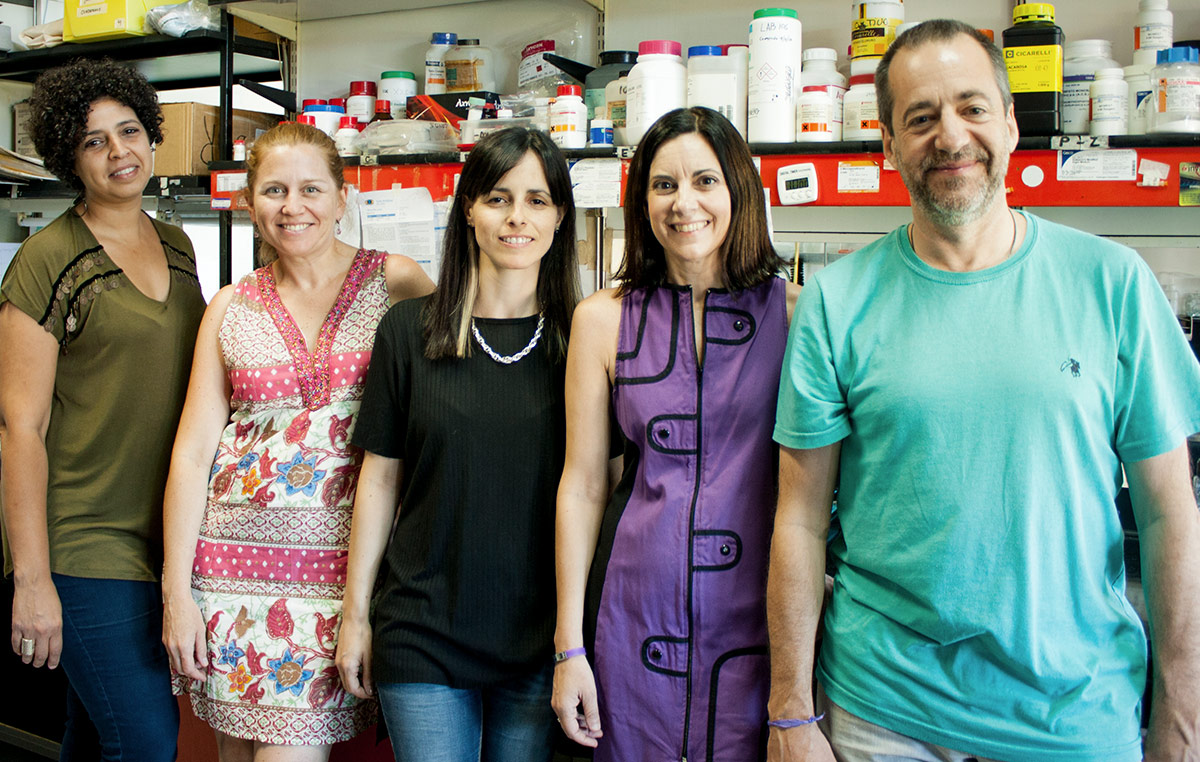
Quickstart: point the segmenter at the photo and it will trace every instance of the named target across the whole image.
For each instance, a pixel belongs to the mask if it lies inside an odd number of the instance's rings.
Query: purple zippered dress
[[[625,473],[606,510],[588,584],[587,626],[598,686],[603,737],[595,754],[596,762],[666,762],[670,760],[747,762],[763,756],[769,682],[765,606],[767,562],[776,495],[777,449],[771,438],[787,325],[785,281],[775,278],[742,292],[711,290],[705,295],[705,360],[697,364],[691,288],[674,286],[638,289],[623,299],[613,399],[615,416],[625,440]]]

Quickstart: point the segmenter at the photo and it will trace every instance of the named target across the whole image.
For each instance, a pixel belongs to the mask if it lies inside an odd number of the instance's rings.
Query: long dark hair
[[[654,123],[640,143],[629,168],[624,201],[626,248],[625,258],[615,277],[621,281],[617,295],[625,295],[635,288],[660,285],[666,281],[666,253],[654,235],[648,215],[647,198],[651,165],[656,153],[665,143],[684,134],[697,133],[710,145],[717,157],[730,194],[731,214],[729,229],[720,250],[725,286],[734,291],[756,286],[776,273],[780,265],[769,238],[761,177],[755,168],[749,146],[726,118],[710,108],[694,107],[670,111]]]
[[[467,210],[479,197],[491,192],[504,175],[512,169],[530,152],[541,162],[552,201],[562,214],[562,221],[545,256],[541,260],[536,294],[539,307],[545,318],[543,334],[552,355],[559,360],[565,357],[571,316],[580,298],[575,250],[575,209],[570,179],[565,158],[546,133],[524,128],[509,128],[484,136],[471,151],[463,167],[448,220],[438,286],[421,312],[426,357],[431,359],[462,358],[470,354],[469,325],[478,289],[479,255],[472,229],[468,225]]]

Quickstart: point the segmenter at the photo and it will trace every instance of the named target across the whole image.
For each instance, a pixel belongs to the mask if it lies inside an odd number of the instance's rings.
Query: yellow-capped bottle
[[[1053,5],[1046,3],[1027,3],[1018,5],[1013,10],[1014,25],[1003,32],[1003,53],[1014,102],[1017,123],[1021,136],[1045,136],[1062,134],[1063,66],[1063,31],[1055,22],[1055,10]]]

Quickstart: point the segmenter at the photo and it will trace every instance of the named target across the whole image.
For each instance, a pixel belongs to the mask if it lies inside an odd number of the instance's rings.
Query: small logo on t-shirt
[[[1078,378],[1081,374],[1081,367],[1079,361],[1069,356],[1066,361],[1064,361],[1060,367],[1060,372],[1065,372],[1069,369],[1072,376]]]

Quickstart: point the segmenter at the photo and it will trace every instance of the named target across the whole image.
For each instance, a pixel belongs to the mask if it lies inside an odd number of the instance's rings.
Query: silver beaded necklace
[[[512,355],[501,355],[488,345],[476,326],[475,319],[471,319],[471,328],[474,339],[478,344],[495,362],[503,364],[510,365],[522,359],[536,347],[542,335],[544,323],[544,313],[539,313],[538,320],[535,332],[528,344],[520,351]]]

